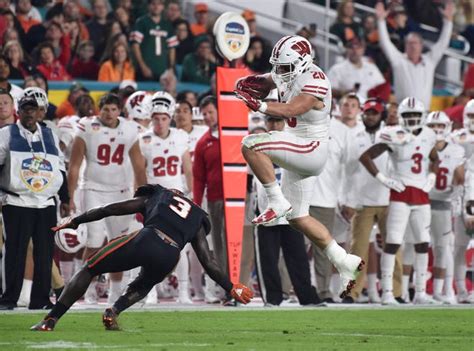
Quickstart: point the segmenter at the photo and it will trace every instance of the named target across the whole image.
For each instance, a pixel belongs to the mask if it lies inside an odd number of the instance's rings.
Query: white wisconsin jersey
[[[454,171],[465,162],[465,152],[462,147],[452,142],[448,142],[445,148],[438,152],[440,163],[435,185],[429,194],[430,200],[448,201],[452,201],[453,189],[453,181]]]
[[[463,147],[465,151],[466,165],[466,173],[465,186],[464,199],[465,201],[474,200],[474,133],[472,133],[466,129],[460,129],[454,131],[451,135],[451,139],[456,143]]]
[[[189,141],[188,145],[191,156],[193,159],[194,152],[196,145],[199,140],[209,129],[209,127],[205,126],[195,125],[190,133],[188,133]]]
[[[436,135],[434,131],[427,127],[422,127],[421,132],[417,135],[408,132],[400,126],[390,126],[384,128],[380,134],[380,142],[388,145],[392,151],[389,153],[393,166],[393,172],[392,177],[403,182],[404,186],[412,186],[421,190],[426,183],[429,172],[429,165],[430,161],[429,156],[436,142]]]
[[[299,76],[293,84],[289,87],[285,85],[278,87],[278,91],[279,101],[284,102],[288,102],[293,98],[301,94],[308,94],[313,96],[324,102],[325,107],[321,110],[316,110],[312,109],[301,115],[286,120],[287,124],[285,130],[300,137],[315,140],[327,140],[329,129],[329,116],[331,109],[332,98],[331,85],[327,77],[318,66],[311,64],[305,72]]]
[[[371,134],[364,129],[358,130],[354,137],[354,145],[356,156],[356,165],[351,168],[354,173],[346,175],[349,179],[348,183],[353,185],[348,188],[347,205],[354,208],[360,208],[364,206],[388,206],[390,189],[385,186],[368,172],[367,170],[359,161],[360,156],[377,142],[380,136],[380,131]],[[388,174],[392,171],[388,152],[384,152],[373,160],[378,170],[384,174]]]
[[[150,129],[146,128],[137,122],[133,120],[128,120],[133,124],[134,124],[137,129],[139,134],[144,133]]]
[[[67,116],[60,119],[57,126],[58,128],[58,136],[59,140],[63,143],[65,147],[64,152],[66,162],[69,162],[70,158],[73,141],[74,137],[77,132],[77,123],[80,119],[80,117],[74,115],[72,116]]]
[[[136,125],[125,118],[119,117],[119,125],[115,128],[110,128],[103,125],[97,116],[82,118],[77,124],[77,136],[83,139],[86,145],[86,168],[84,172],[84,180],[83,189],[90,189],[100,191],[119,191],[128,189],[131,183],[129,170],[132,166],[130,161],[129,152],[131,148],[138,138],[138,131]]]
[[[151,184],[159,184],[165,187],[177,189],[183,192],[185,186],[182,175],[182,156],[188,149],[189,138],[187,133],[178,129],[170,128],[170,134],[164,139],[160,138],[152,130],[140,135],[140,149],[146,160],[146,164],[147,182]]]

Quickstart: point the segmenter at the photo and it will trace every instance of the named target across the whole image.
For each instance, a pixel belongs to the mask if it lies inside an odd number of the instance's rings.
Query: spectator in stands
[[[63,32],[62,27],[58,24],[52,21],[47,28],[45,36],[45,40],[53,46],[54,50],[54,55],[58,60],[65,68],[68,66],[71,56],[71,41],[69,35]]]
[[[66,70],[64,66],[59,60],[55,58],[54,53],[54,48],[52,44],[48,42],[43,42],[35,49],[38,63],[36,69],[44,75],[46,79],[55,81],[58,80],[70,80],[70,75]]]
[[[7,125],[12,124],[15,122],[15,109],[14,102],[12,96],[8,93],[1,90],[0,93],[0,129]]]
[[[72,64],[73,59],[74,60],[77,53],[80,42],[83,41],[81,33],[81,28],[79,20],[66,20],[63,26],[64,35],[69,37],[70,58],[66,66],[69,72]]]
[[[41,43],[45,40],[46,31],[50,24],[50,23],[54,22],[60,25],[62,25],[64,18],[62,11],[63,9],[62,3],[56,4],[47,11],[45,17],[45,21],[31,27],[26,37],[26,51],[31,53],[36,46]]]
[[[337,10],[337,17],[335,23],[332,24],[330,28],[330,33],[334,34],[340,38],[344,44],[349,41],[357,37],[362,39],[363,35],[362,27],[358,23],[354,21],[354,16],[355,12],[354,5],[352,0],[344,0],[339,3]]]
[[[6,27],[6,30],[11,30],[13,29],[17,31],[18,35],[18,40],[23,43],[25,40],[25,33],[21,25],[21,24],[13,12],[9,9],[5,10],[0,10],[0,16],[3,20],[3,26]]]
[[[249,9],[245,9],[241,14],[242,16],[246,21],[248,25],[249,29],[250,36],[251,38],[259,35],[257,31],[257,26],[255,13],[251,10]]]
[[[386,21],[387,23],[387,27],[392,43],[397,47],[399,51],[404,51],[404,43],[406,35],[410,32],[407,26],[408,17],[403,6],[404,5],[396,4],[389,8],[389,14]]]
[[[94,46],[92,41],[84,41],[79,44],[77,51],[77,54],[73,60],[71,70],[71,74],[73,78],[79,78],[93,80],[97,80],[98,73],[99,67],[98,63],[93,59],[94,53]]]
[[[394,92],[398,102],[410,95],[420,100],[428,110],[430,105],[433,86],[435,69],[444,52],[448,46],[453,26],[452,22],[454,11],[454,3],[448,2],[443,10],[444,22],[442,31],[438,40],[431,48],[429,52],[422,54],[423,44],[423,38],[418,34],[413,32],[407,35],[405,41],[405,54],[401,53],[393,44],[390,39],[387,29],[386,18],[388,14],[382,2],[376,4],[376,13],[378,20],[378,24],[381,47],[392,67],[394,80]]]
[[[112,54],[112,50],[119,42],[128,46],[128,41],[126,35],[120,32],[109,37],[107,41],[106,47],[103,54],[101,59],[100,62],[103,62],[110,59]]]
[[[15,28],[10,28],[12,29],[8,29],[4,32],[2,40],[3,44],[5,44],[10,41],[16,41],[20,42],[20,36],[18,32]]]
[[[184,82],[191,82],[203,84],[210,84],[210,77],[214,74],[216,67],[216,59],[212,52],[210,42],[206,35],[195,38],[196,46],[196,52],[186,55],[183,61],[183,69],[181,79]]]
[[[105,61],[100,67],[98,76],[98,80],[104,82],[120,82],[127,79],[130,80],[135,80],[135,72],[129,58],[128,48],[127,44],[119,43],[114,46],[110,60]]]
[[[108,9],[106,0],[95,0],[92,2],[93,18],[86,23],[89,32],[90,38],[93,41],[95,49],[95,59],[99,60],[101,57],[105,48],[106,39],[107,19]]]
[[[168,4],[166,11],[166,16],[167,20],[173,24],[175,27],[176,25],[176,21],[183,19],[180,3],[176,0],[171,0]]]
[[[113,13],[113,19],[115,19],[120,26],[123,33],[127,35],[130,33],[132,24],[131,20],[130,15],[125,8],[121,7],[117,7]]]
[[[268,50],[264,40],[261,37],[255,36],[250,39],[249,48],[245,55],[245,63],[249,69],[256,73],[265,73],[271,71],[271,64],[269,63],[270,53]]]
[[[467,95],[471,96],[471,98],[474,98],[474,63],[471,63],[468,67],[465,73],[464,78],[464,83],[463,88]]]
[[[409,16],[415,21],[419,23],[425,24],[440,29],[444,26],[444,21],[440,11],[441,7],[445,1],[421,0],[416,0],[414,1],[404,1],[404,5],[406,6]],[[451,0],[447,1],[451,3]]]
[[[25,59],[25,55],[22,47],[18,41],[8,41],[4,46],[2,51],[4,56],[9,59],[10,73],[9,79],[23,79],[34,72],[34,67]]]
[[[29,87],[38,87],[44,90],[48,96],[49,89],[46,78],[40,73],[38,71],[31,76],[27,76],[24,80],[23,87],[25,89]],[[49,101],[44,119],[51,121],[55,120],[56,114],[57,106],[50,101]]]
[[[209,24],[209,20],[208,7],[206,3],[198,3],[195,5],[194,16],[196,20],[196,23],[191,24],[191,30],[193,35],[196,36],[202,35],[207,33],[208,26]]]
[[[176,97],[176,101],[186,101],[191,104],[192,107],[196,107],[197,105],[197,94],[193,91],[189,90],[186,90],[179,92]]]
[[[75,110],[74,105],[78,97],[89,93],[89,90],[84,87],[81,83],[75,82],[70,86],[68,98],[61,104],[59,106],[56,113],[56,118],[61,118],[65,116],[69,116],[74,114]]]
[[[371,62],[364,56],[365,50],[365,43],[356,38],[345,43],[346,53],[346,59],[339,63],[332,66],[327,74],[331,83],[333,96],[338,98],[350,92],[354,92],[363,100],[367,99],[369,90],[373,89],[386,82],[384,78],[375,64]]]
[[[185,56],[190,53],[194,52],[195,47],[194,42],[194,37],[191,32],[189,23],[183,19],[179,19],[174,22],[175,31],[177,39],[179,43],[176,49],[176,64],[181,65]]]
[[[4,55],[0,55],[0,89],[4,90],[9,93],[13,97],[16,102],[23,96],[23,90],[16,85],[9,83],[8,78],[9,80],[10,74],[10,68],[8,59]]]
[[[42,19],[38,9],[32,6],[31,0],[18,0],[15,5],[15,9],[16,15],[25,33],[28,33],[29,29],[34,25],[41,23]]]
[[[172,25],[166,19],[162,18],[162,14],[164,7],[163,0],[148,0],[148,14],[139,18],[136,22],[133,30],[130,35],[131,47],[139,80],[158,80],[163,73],[170,76],[174,76],[174,71],[176,51],[175,48],[178,44]]]

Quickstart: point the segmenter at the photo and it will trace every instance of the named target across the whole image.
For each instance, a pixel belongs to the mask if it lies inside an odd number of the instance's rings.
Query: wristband
[[[265,113],[268,108],[268,106],[266,102],[261,102],[260,107],[258,109],[259,112],[264,113]]]
[[[378,172],[375,177],[378,180],[383,183],[385,183],[385,182],[387,179],[385,175],[383,173],[379,172]]]

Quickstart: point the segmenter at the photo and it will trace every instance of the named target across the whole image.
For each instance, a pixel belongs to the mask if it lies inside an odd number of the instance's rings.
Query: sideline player
[[[353,287],[357,273],[361,270],[364,263],[359,257],[349,254],[333,240],[328,230],[317,220],[309,216],[309,203],[313,193],[314,177],[322,172],[327,159],[329,119],[331,107],[331,87],[329,81],[320,68],[312,63],[312,52],[311,45],[305,38],[298,36],[285,36],[277,42],[272,51],[270,61],[272,68],[271,75],[249,76],[238,81],[236,85],[236,93],[251,109],[272,116],[285,118],[287,123],[286,130],[249,135],[243,139],[242,153],[255,175],[263,185],[268,199],[268,208],[251,222],[257,225],[265,224],[280,218],[286,216],[291,226],[304,234],[324,251],[341,275],[342,289],[342,297],[346,296]],[[275,86],[278,90],[279,102],[261,102]],[[281,189],[276,180],[273,162],[283,168]]]
[[[414,304],[438,303],[425,293],[426,285],[430,236],[429,232],[431,215],[430,211],[429,192],[435,184],[439,158],[435,147],[436,135],[433,130],[423,125],[425,108],[420,101],[410,96],[401,102],[398,108],[399,125],[385,128],[381,131],[379,143],[372,146],[360,156],[360,160],[370,174],[391,190],[387,222],[387,235],[381,260],[382,305],[396,305],[400,303],[393,296],[393,276],[395,261],[395,255],[403,242],[407,226],[410,226],[414,236],[415,248],[416,292]],[[393,166],[393,179],[379,171],[373,160],[388,150]]]
[[[454,190],[455,186],[464,184],[464,174],[465,152],[462,147],[454,143],[448,138],[451,132],[452,123],[447,115],[441,111],[434,111],[427,116],[426,125],[435,131],[436,135],[436,147],[440,161],[435,185],[429,194],[431,206],[431,233],[433,240],[432,246],[434,253],[433,273],[434,277],[433,284],[433,298],[438,301],[451,304],[456,304],[454,296],[443,295],[442,293],[446,272],[447,260],[453,261],[452,247],[450,244],[452,235],[452,206]],[[445,289],[448,291],[453,289]]]
[[[144,132],[148,130],[151,122],[151,102],[152,98],[151,95],[144,91],[137,91],[130,95],[127,99],[124,108],[124,112],[126,116],[129,120],[133,120],[137,125],[138,129],[140,133]]]
[[[88,211],[53,229],[76,228],[82,223],[96,221],[109,216],[120,216],[140,212],[144,217],[144,228],[137,233],[116,238],[89,259],[84,267],[77,273],[66,287],[52,311],[30,330],[43,331],[53,331],[57,322],[84,293],[91,282],[93,277],[108,272],[119,272],[142,266],[141,273],[128,287],[127,291],[109,308],[103,314],[103,324],[107,330],[118,330],[117,318],[120,313],[147,295],[153,286],[163,280],[172,270],[179,260],[180,252],[188,242],[192,244],[202,265],[211,277],[238,301],[245,304],[251,301],[253,293],[249,288],[241,284],[232,284],[209,251],[206,236],[210,229],[208,214],[178,191],[166,189],[159,185],[146,185],[139,188],[132,199],[95,208]]]

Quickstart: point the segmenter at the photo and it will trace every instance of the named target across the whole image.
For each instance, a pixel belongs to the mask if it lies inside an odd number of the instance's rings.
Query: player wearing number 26
[[[439,157],[435,146],[437,139],[435,131],[426,126],[425,108],[422,102],[412,97],[408,97],[401,102],[398,109],[399,125],[382,129],[379,138],[379,142],[362,154],[360,160],[367,170],[383,184],[391,189],[387,226],[387,236],[381,260],[382,286],[382,304],[398,304],[394,298],[392,279],[395,261],[395,255],[403,241],[408,224],[414,235],[415,248],[416,294],[414,303],[436,303],[425,292],[427,276],[428,260],[428,250],[430,239],[430,229],[431,215],[429,193],[435,185],[438,169]],[[393,166],[393,173],[388,175],[381,173],[373,161],[376,157],[388,150]]]
[[[143,157],[140,152],[138,140],[138,131],[134,123],[119,116],[120,112],[120,101],[117,95],[109,94],[103,96],[99,103],[100,111],[99,116],[85,117],[78,122],[77,131],[72,148],[68,179],[71,200],[78,185],[79,170],[84,159],[85,163],[83,182],[78,186],[84,190],[83,206],[86,210],[97,206],[130,198],[130,182],[128,169],[132,164],[135,176],[135,183],[141,185],[146,183]],[[109,241],[122,234],[128,234],[131,216],[124,216],[117,218],[108,218],[101,222],[88,223],[87,227],[88,237],[86,246],[90,255],[104,244],[104,223]],[[75,208],[73,202],[71,207]]]
[[[240,302],[245,304],[251,301],[253,294],[249,288],[241,284],[232,284],[209,250],[206,236],[210,230],[210,224],[207,213],[178,191],[166,189],[159,185],[146,185],[139,188],[132,199],[94,208],[53,229],[76,228],[82,223],[96,221],[109,216],[120,216],[140,212],[144,218],[144,228],[134,234],[113,240],[96,254],[89,258],[84,267],[77,273],[66,287],[55,307],[43,320],[30,329],[40,331],[52,331],[57,321],[84,293],[94,276],[108,272],[124,271],[137,267],[142,267],[139,275],[128,287],[125,293],[115,302],[111,308],[107,308],[103,316],[103,324],[107,330],[118,330],[117,318],[120,313],[146,296],[152,287],[163,280],[177,264],[181,251],[187,243],[191,243],[201,263],[209,276]]]

